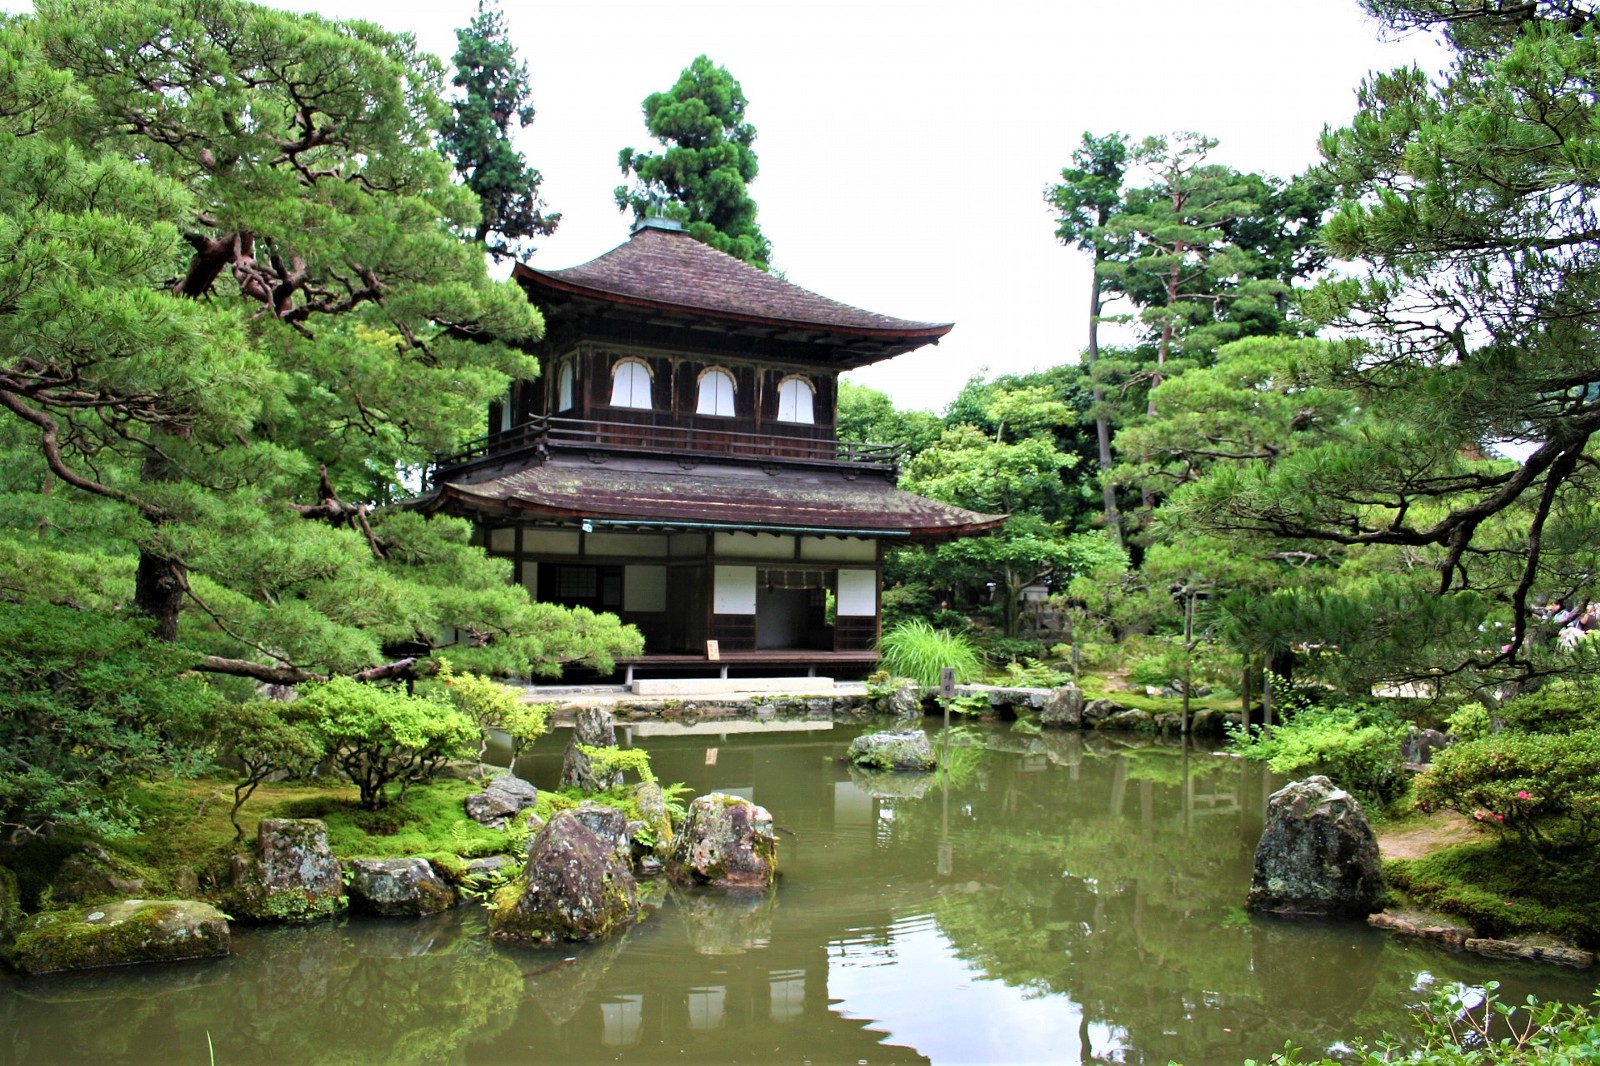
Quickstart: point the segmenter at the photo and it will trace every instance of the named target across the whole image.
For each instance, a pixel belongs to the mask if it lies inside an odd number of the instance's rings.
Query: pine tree
[[[441,145],[460,179],[479,197],[480,214],[473,236],[496,259],[524,256],[531,252],[528,238],[553,234],[562,216],[547,211],[538,190],[543,178],[511,143],[510,132],[512,119],[524,130],[534,121],[535,110],[529,99],[527,64],[517,61],[515,46],[510,41],[504,15],[491,0],[480,0],[476,16],[466,28],[457,30],[458,48],[453,60],[457,70],[452,82],[461,92],[441,130]]]
[[[764,270],[770,266],[771,246],[757,224],[757,207],[746,187],[758,174],[757,158],[751,147],[757,131],[745,118],[748,103],[740,85],[727,70],[701,54],[684,70],[670,91],[648,95],[643,104],[647,130],[666,150],[658,154],[623,148],[617,156],[622,173],[635,177],[633,187],[618,186],[613,194],[619,210],[632,210],[636,220],[657,214],[678,219],[696,239]]]

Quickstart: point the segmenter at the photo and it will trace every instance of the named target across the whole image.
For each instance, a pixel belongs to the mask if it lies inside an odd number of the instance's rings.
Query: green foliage
[[[1399,796],[1407,786],[1400,753],[1405,727],[1388,711],[1361,704],[1295,706],[1291,699],[1279,704],[1286,718],[1268,733],[1259,729],[1234,732],[1230,748],[1247,759],[1266,762],[1273,772],[1291,777],[1320,772],[1377,811]]]
[[[483,733],[479,749],[480,762],[488,741],[487,730],[493,728],[505,731],[512,741],[513,761],[540,736],[548,732],[550,715],[555,704],[530,702],[523,699],[519,691],[480,675],[456,672],[447,660],[441,660],[438,678],[449,693],[457,709],[470,718]]]
[[[452,81],[462,94],[450,104],[452,113],[440,129],[440,145],[459,176],[478,197],[480,212],[473,238],[497,259],[528,255],[527,238],[554,233],[561,214],[546,212],[538,190],[543,176],[528,164],[510,140],[511,119],[525,130],[534,120],[534,107],[529,101],[527,64],[518,61],[502,11],[490,0],[480,0],[476,14],[468,26],[457,31],[456,73]]]
[[[1072,680],[1070,673],[1063,672],[1055,666],[1041,662],[1036,658],[1026,658],[1020,663],[1013,661],[1005,665],[1005,684],[1009,686],[1039,688],[1055,688],[1065,684]]]
[[[123,791],[135,779],[149,774],[194,774],[209,763],[209,729],[222,711],[222,698],[187,670],[191,657],[150,639],[148,625],[94,612],[42,605],[0,607],[0,830],[31,833],[53,826],[77,826],[111,838],[135,831],[139,817]]]
[[[1481,703],[1469,702],[1461,705],[1451,712],[1446,723],[1448,732],[1457,739],[1469,741],[1482,739],[1492,734],[1493,722],[1488,712]]]
[[[379,509],[406,495],[421,465],[481,432],[483,408],[513,379],[537,376],[537,360],[521,348],[542,333],[542,318],[513,283],[491,281],[481,253],[454,235],[476,221],[475,195],[451,181],[432,134],[443,117],[439,66],[403,35],[225,0],[93,3],[59,0],[1,25],[0,112],[0,409],[0,596],[8,602],[72,602],[105,610],[130,604],[158,620],[157,636],[189,643],[201,670],[282,683],[382,666],[386,648],[430,649],[456,633],[461,664],[515,674],[581,657],[603,666],[640,639],[614,622],[531,605],[500,563],[467,543],[467,524]]]
[[[1564,852],[1584,853],[1600,831],[1600,729],[1585,728],[1555,733],[1522,734],[1510,731],[1453,746],[1437,754],[1429,770],[1416,783],[1419,802],[1453,809],[1503,833],[1509,833],[1540,855],[1551,856]]]
[[[838,383],[838,400],[837,431],[840,441],[892,445],[902,447],[908,457],[917,455],[937,440],[943,429],[939,417],[930,412],[917,410],[897,411],[889,395],[841,377]]]
[[[752,146],[757,131],[745,118],[748,105],[741,86],[728,71],[701,54],[684,70],[670,91],[648,95],[643,104],[647,130],[666,150],[659,154],[623,148],[617,157],[622,174],[634,176],[634,186],[618,186],[613,193],[619,210],[631,210],[636,220],[655,215],[680,219],[692,237],[765,271],[771,260],[771,246],[756,224],[757,208],[746,187],[759,172]]]
[[[444,701],[410,696],[398,689],[337,677],[325,682],[303,686],[301,697],[288,706],[285,716],[315,732],[337,769],[359,789],[361,806],[374,811],[387,805],[386,787],[397,783],[402,799],[410,785],[428,781],[441,762],[471,754],[480,734],[471,719]]]
[[[922,619],[913,619],[897,625],[882,635],[879,648],[884,667],[892,675],[909,678],[928,688],[938,688],[942,669],[953,667],[958,684],[982,678],[984,664],[980,654],[969,638],[962,634],[936,628]]]
[[[614,745],[596,747],[580,744],[579,749],[591,761],[593,775],[603,782],[615,774],[633,772],[642,782],[652,782],[656,780],[652,770],[648,750],[641,748],[622,748]]]
[[[1592,686],[1554,680],[1532,692],[1516,697],[1502,705],[1497,714],[1508,727],[1525,732],[1562,732],[1577,729],[1600,729],[1600,695]]]
[[[1535,1066],[1600,1062],[1600,998],[1593,1006],[1542,1003],[1530,994],[1522,1004],[1506,1003],[1497,997],[1498,982],[1489,981],[1480,994],[1461,985],[1445,985],[1433,990],[1429,1001],[1414,1014],[1416,1033],[1386,1036],[1376,1041],[1354,1040],[1352,1050],[1336,1058],[1305,1058],[1301,1049],[1290,1046],[1261,1066],[1378,1066],[1401,1061],[1422,1066]],[[1248,1059],[1245,1066],[1257,1066],[1256,1060]]]
[[[327,753],[320,735],[304,723],[290,723],[280,713],[283,705],[269,700],[255,699],[246,702],[222,717],[220,724],[220,755],[242,767],[243,777],[234,787],[234,801],[228,815],[237,841],[244,838],[245,830],[238,820],[239,811],[261,783],[273,775],[299,776],[310,772]]]

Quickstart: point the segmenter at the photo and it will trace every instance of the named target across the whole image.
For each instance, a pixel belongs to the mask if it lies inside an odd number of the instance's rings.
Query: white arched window
[[[652,379],[648,366],[641,360],[633,358],[618,360],[613,369],[613,387],[610,402],[612,406],[645,409],[652,409]]]
[[[814,388],[808,380],[802,377],[790,376],[781,380],[778,389],[778,408],[777,419],[784,422],[814,424]]]
[[[698,388],[697,415],[731,416],[735,414],[734,401],[735,384],[732,375],[727,371],[720,368],[708,368],[699,375]]]
[[[575,373],[571,362],[564,362],[559,369],[557,383],[557,411],[568,411],[574,406],[574,387]]]

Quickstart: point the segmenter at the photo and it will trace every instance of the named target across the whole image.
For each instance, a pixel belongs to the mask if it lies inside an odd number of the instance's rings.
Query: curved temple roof
[[[538,303],[577,299],[649,311],[684,314],[808,334],[841,344],[871,340],[871,354],[846,361],[858,366],[936,342],[953,328],[953,323],[913,322],[875,313],[823,297],[705,245],[682,231],[648,221],[636,231],[630,241],[584,264],[559,270],[540,270],[518,263],[513,275]]]
[[[597,466],[585,461],[562,462],[558,459],[541,465],[513,469],[470,481],[446,481],[423,506],[429,510],[464,504],[474,512],[495,511],[571,519],[590,519],[600,524],[638,528],[719,528],[759,531],[900,537],[916,541],[936,541],[988,532],[1003,524],[1006,516],[982,514],[917,496],[870,474],[853,480],[832,472],[770,474],[757,467],[743,469],[728,467],[685,469],[670,461],[638,462],[623,466]]]

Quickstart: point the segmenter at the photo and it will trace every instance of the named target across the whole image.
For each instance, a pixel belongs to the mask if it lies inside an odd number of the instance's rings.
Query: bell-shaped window
[[[571,362],[563,362],[558,372],[557,385],[557,401],[556,408],[557,412],[571,410],[574,405],[574,394],[575,372]]]
[[[724,369],[712,367],[702,371],[699,376],[696,415],[732,416],[735,414],[734,401],[735,383],[731,374]]]
[[[613,368],[613,387],[610,402],[612,406],[645,409],[652,409],[652,380],[649,368],[641,359],[627,358],[618,361]]]
[[[784,422],[814,424],[814,386],[804,377],[790,376],[781,380],[778,389],[778,408],[777,419]]]

